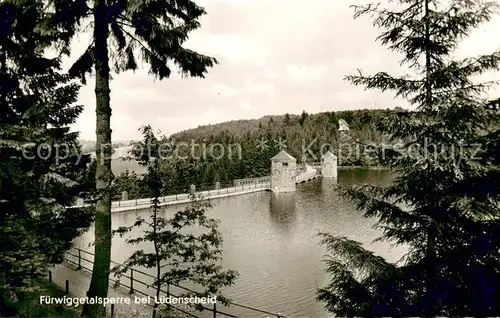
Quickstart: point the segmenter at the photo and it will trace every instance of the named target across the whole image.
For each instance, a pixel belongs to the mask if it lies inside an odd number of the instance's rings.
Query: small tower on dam
[[[327,151],[321,158],[321,171],[322,177],[327,178],[337,178],[338,170],[338,158],[331,151]]]
[[[271,159],[271,190],[276,193],[285,192],[292,192],[296,191],[296,187],[295,178],[297,173],[296,164],[296,159],[283,150],[282,150]]]

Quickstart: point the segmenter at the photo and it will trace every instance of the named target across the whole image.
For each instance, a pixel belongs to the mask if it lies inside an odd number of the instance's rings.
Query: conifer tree
[[[81,25],[91,19],[93,35],[91,43],[70,69],[71,74],[80,77],[85,83],[85,76],[93,71],[95,75],[96,110],[96,155],[98,164],[96,171],[96,189],[98,193],[95,218],[95,249],[91,283],[88,292],[89,297],[106,297],[109,283],[109,272],[111,261],[111,202],[113,174],[111,168],[111,142],[112,130],[110,124],[112,109],[110,99],[110,79],[111,71],[119,72],[138,69],[143,63],[149,67],[149,73],[159,79],[169,78],[172,72],[172,64],[176,65],[182,74],[195,77],[204,77],[208,69],[218,62],[215,59],[182,47],[189,33],[200,26],[198,19],[207,12],[193,1],[177,0],[130,1],[118,0],[78,0],[74,1],[60,0],[48,0],[47,13],[52,13],[46,24],[46,28],[67,31],[62,38],[66,45],[62,47],[64,52],[68,52],[71,40],[81,29]],[[105,315],[102,306],[85,304],[82,314],[86,316]]]
[[[72,82],[70,77],[60,72],[60,58],[45,58],[44,51],[52,44],[57,42],[58,33],[39,33],[43,7],[40,2],[32,1],[3,1],[0,5],[1,26],[0,43],[1,47],[0,56],[0,209],[0,316],[7,316],[4,305],[30,282],[30,278],[45,274],[48,265],[62,262],[64,252],[71,246],[72,240],[80,234],[80,230],[90,225],[91,215],[81,210],[64,208],[72,205],[76,196],[84,190],[79,183],[83,177],[82,171],[89,161],[88,156],[81,156],[76,134],[70,132],[69,125],[73,124],[83,108],[76,104],[79,86]]]
[[[498,112],[491,111],[487,92],[493,83],[473,81],[473,77],[488,71],[498,71],[500,64],[500,52],[457,60],[453,54],[463,38],[482,23],[488,21],[498,8],[496,3],[470,0],[400,0],[392,3],[399,7],[398,11],[373,5],[355,7],[355,17],[367,14],[374,18],[374,26],[384,29],[378,40],[392,50],[403,54],[402,64],[412,71],[408,76],[396,77],[382,71],[369,77],[361,73],[346,78],[354,84],[384,91],[391,91],[413,104],[416,110],[389,116],[379,127],[394,142],[403,141],[396,149],[380,149],[385,161],[396,172],[393,184],[387,187],[365,185],[348,188],[343,191],[369,217],[378,218],[377,226],[384,232],[379,239],[407,246],[408,252],[400,263],[393,264],[365,249],[360,244],[345,237],[322,233],[323,242],[331,256],[326,261],[331,283],[318,291],[318,300],[322,301],[330,312],[345,316],[490,316],[500,314],[500,236],[500,219],[498,181],[500,176],[495,151],[498,147]]]
[[[137,250],[121,265],[114,268],[115,275],[120,277],[130,269],[138,266],[155,269],[155,278],[152,285],[155,291],[155,299],[160,299],[161,292],[167,286],[178,286],[187,283],[198,287],[199,293],[192,291],[186,291],[177,297],[210,297],[217,296],[218,301],[227,304],[228,300],[222,296],[220,288],[233,285],[239,273],[232,270],[224,270],[221,264],[222,256],[222,236],[218,229],[219,221],[208,217],[205,212],[211,207],[209,202],[201,202],[198,197],[192,194],[190,205],[170,216],[161,217],[161,197],[164,193],[166,180],[164,172],[163,161],[159,142],[150,126],[145,126],[140,129],[144,137],[142,141],[135,143],[131,153],[141,165],[148,168],[144,177],[150,191],[151,202],[150,217],[146,219],[139,217],[132,226],[118,228],[115,232],[122,236],[130,232],[133,228],[142,226],[144,230],[142,236],[126,239],[127,243],[132,244],[150,243],[154,251]],[[162,316],[162,311],[169,308],[161,308],[160,303],[155,301],[152,314],[153,318]],[[204,310],[200,306],[192,309]]]

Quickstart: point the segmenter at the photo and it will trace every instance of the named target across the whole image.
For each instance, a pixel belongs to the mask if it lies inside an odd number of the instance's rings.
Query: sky
[[[355,74],[359,68],[368,74],[383,70],[400,76],[404,72],[398,64],[400,56],[387,50],[374,40],[382,31],[374,28],[367,16],[354,20],[351,5],[367,3],[367,0],[253,0],[195,0],[208,11],[200,20],[201,28],[193,32],[184,46],[218,59],[219,64],[210,70],[205,79],[183,78],[176,72],[168,79],[160,81],[147,74],[147,69],[113,75],[111,94],[113,141],[140,139],[139,127],[147,124],[167,135],[201,125],[213,124],[230,120],[258,118],[267,115],[291,113],[299,114],[304,110],[309,113],[369,108],[392,108],[396,106],[407,106],[401,101],[396,100],[391,92],[368,91],[350,84],[343,79],[345,75]],[[458,54],[465,56],[488,53],[500,49],[500,39],[497,34],[500,27],[500,16],[496,16],[493,20],[473,32],[470,38],[463,42]],[[72,129],[81,132],[80,137],[86,140],[95,140],[95,108],[94,81],[92,77],[81,90],[78,103],[84,105],[84,111]],[[73,43],[73,54],[65,63],[71,63],[85,48],[89,40],[89,35],[83,35]]]

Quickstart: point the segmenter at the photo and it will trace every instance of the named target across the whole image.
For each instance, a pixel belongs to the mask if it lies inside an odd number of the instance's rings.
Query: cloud
[[[258,95],[260,94],[270,96],[274,96],[276,93],[276,89],[274,85],[272,83],[268,82],[262,82],[258,83],[248,84],[246,87],[246,92],[247,94]]]
[[[236,96],[239,92],[240,90],[236,88],[229,86],[225,84],[217,84],[211,88],[212,91],[218,95],[220,95],[223,97],[231,97]]]
[[[312,67],[302,66],[297,64],[293,64],[286,67],[286,73],[291,76],[295,80],[308,82],[323,79],[327,70],[327,66],[323,65],[324,66],[310,66]]]
[[[240,102],[238,107],[242,110],[247,112],[252,110],[252,103],[250,101],[246,100],[241,102]]]
[[[249,63],[256,66],[263,66],[266,62],[266,52],[263,45],[257,41],[243,38],[245,37],[230,34],[214,35],[209,35],[196,33],[186,42],[186,47],[190,48],[198,52],[215,57],[216,58],[231,65],[235,65],[241,63]]]
[[[401,56],[382,47],[375,40],[381,31],[373,27],[369,18],[353,19],[350,4],[362,4],[370,1],[314,0],[307,2],[296,0],[196,0],[209,12],[200,21],[202,27],[191,34],[186,46],[197,51],[217,58],[221,63],[210,70],[205,79],[183,78],[175,70],[170,78],[162,81],[156,80],[147,73],[147,67],[139,71],[114,75],[111,84],[111,93],[113,140],[140,138],[138,127],[148,124],[169,134],[199,125],[245,118],[255,118],[269,114],[333,111],[361,108],[386,108],[404,104],[394,98],[390,92],[366,91],[361,87],[356,87],[343,80],[346,75],[355,74],[359,68],[368,75],[382,70],[399,76],[407,72],[397,64]],[[500,27],[500,17],[496,17],[491,22],[473,33],[471,39],[465,42],[461,49],[464,57],[498,49],[496,30]],[[73,129],[81,130],[84,139],[95,139],[95,110],[94,83],[92,79],[81,91],[79,102],[85,106],[84,112]],[[75,52],[81,52],[90,38],[83,36],[75,45]]]

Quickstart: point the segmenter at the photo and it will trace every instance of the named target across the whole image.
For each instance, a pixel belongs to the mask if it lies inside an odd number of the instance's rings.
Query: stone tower
[[[285,192],[294,192],[296,189],[295,179],[297,172],[296,163],[296,159],[283,150],[282,150],[271,159],[271,187],[272,191],[276,193]]]
[[[321,171],[322,177],[327,178],[337,178],[338,163],[338,159],[332,152],[328,151],[321,157]]]

